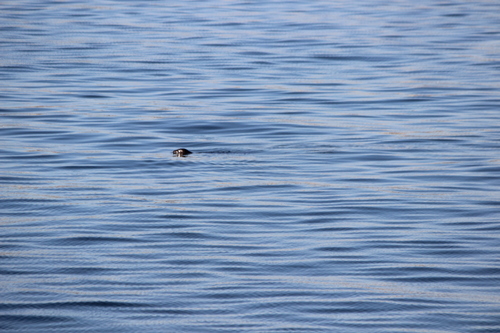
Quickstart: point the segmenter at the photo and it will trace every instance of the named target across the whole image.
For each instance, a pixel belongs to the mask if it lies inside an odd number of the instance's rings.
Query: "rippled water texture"
[[[0,159],[0,331],[5,332],[257,332],[360,332],[491,333],[500,331],[500,2],[496,1],[221,1],[30,1],[1,1],[0,6]],[[171,155],[176,148],[187,148],[195,153],[184,158]]]

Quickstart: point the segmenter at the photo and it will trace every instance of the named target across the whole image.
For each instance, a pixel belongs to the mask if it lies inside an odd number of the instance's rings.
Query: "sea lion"
[[[173,153],[175,155],[178,157],[182,157],[186,156],[190,154],[192,154],[192,152],[187,149],[181,148],[180,149],[174,150]]]

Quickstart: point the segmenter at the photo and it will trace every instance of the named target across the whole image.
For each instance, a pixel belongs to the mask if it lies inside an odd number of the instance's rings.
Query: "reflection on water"
[[[489,1],[480,3],[299,1],[241,2],[218,1],[166,3],[107,1],[38,2],[25,0],[0,3],[2,56],[0,60],[1,208],[0,328],[6,332],[117,332],[333,332],[498,332],[499,226],[499,81],[498,4]],[[183,147],[195,152],[183,158],[172,156],[172,150]]]

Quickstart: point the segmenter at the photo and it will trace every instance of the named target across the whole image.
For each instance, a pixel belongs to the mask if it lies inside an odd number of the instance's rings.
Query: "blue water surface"
[[[1,332],[207,332],[334,332],[491,333],[500,331],[500,5],[498,1],[343,1],[316,0],[222,1],[17,0],[0,2],[0,328]],[[187,148],[195,153],[184,158],[171,155],[176,148]]]

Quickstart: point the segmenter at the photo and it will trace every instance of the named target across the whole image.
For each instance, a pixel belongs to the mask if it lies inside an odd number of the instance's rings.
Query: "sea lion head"
[[[174,152],[172,153],[178,157],[182,157],[186,156],[190,154],[192,154],[192,152],[187,149],[182,148],[172,151]]]

